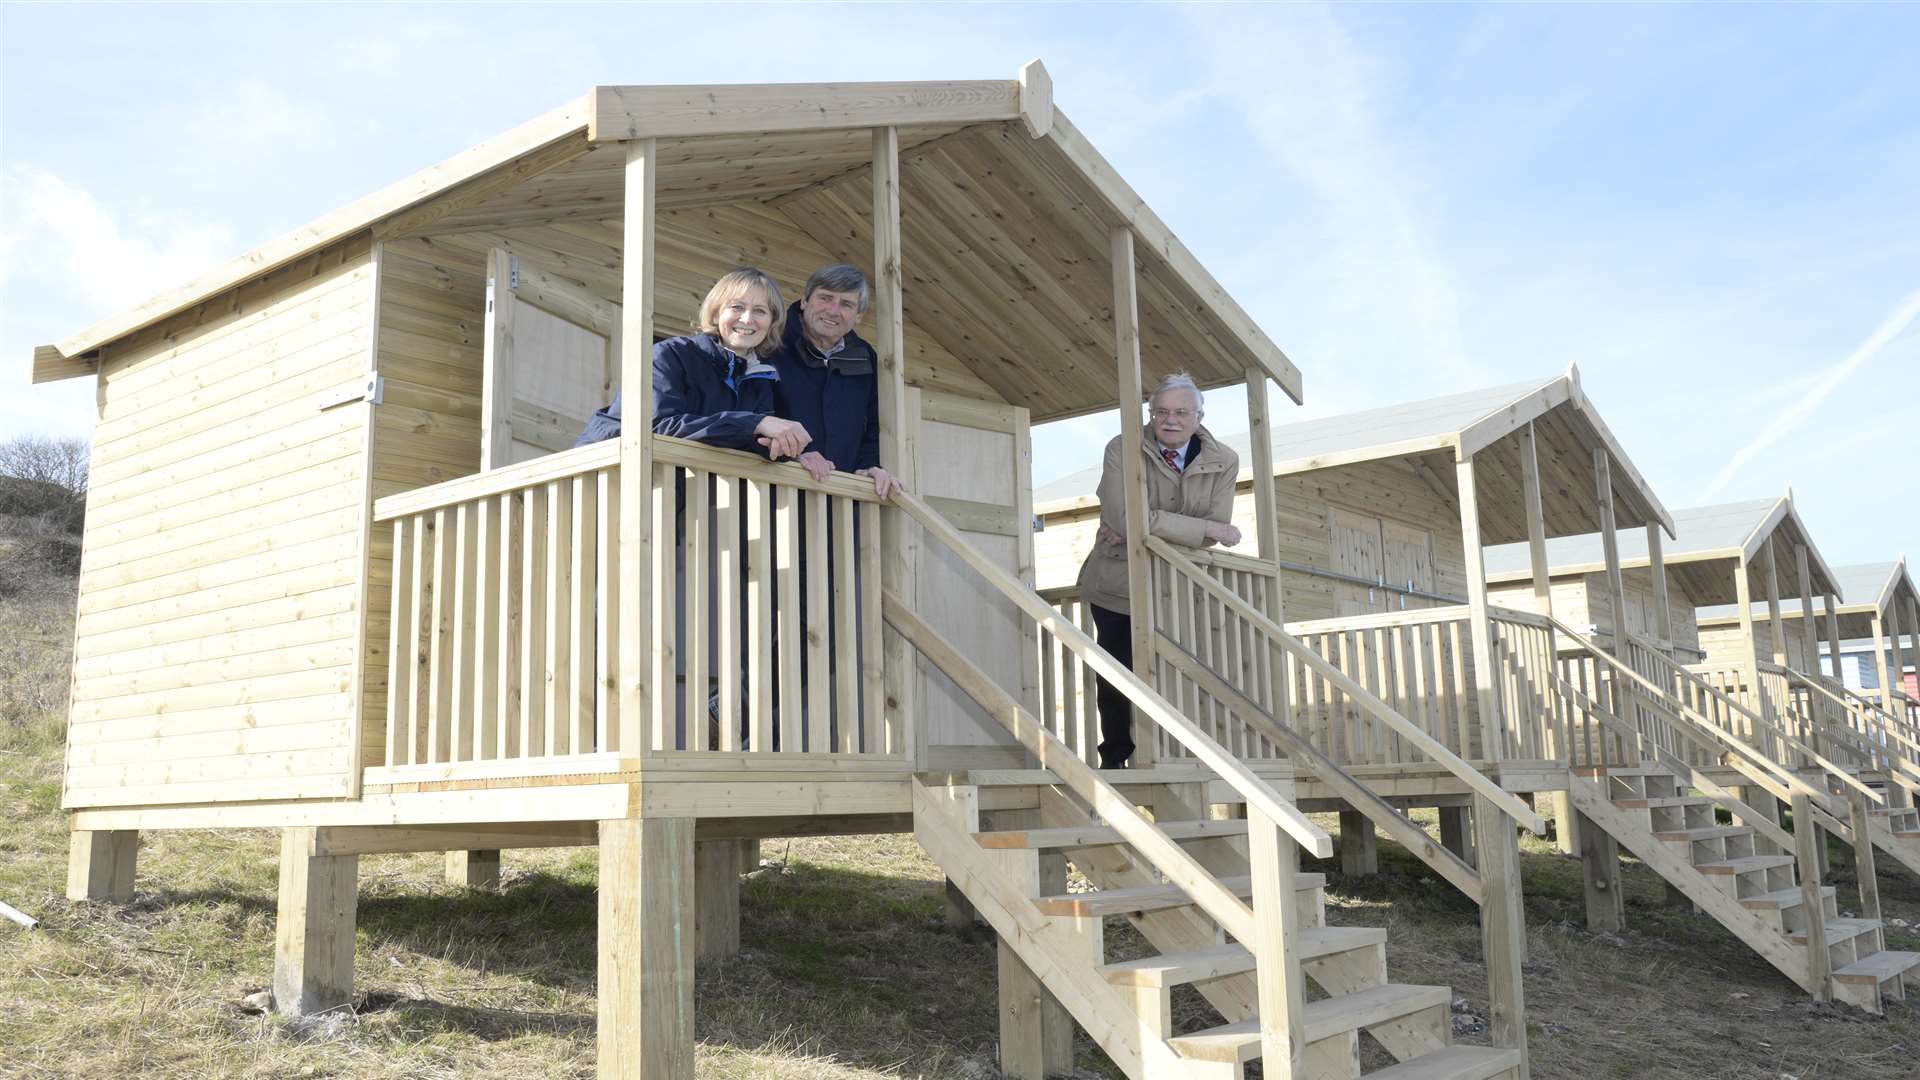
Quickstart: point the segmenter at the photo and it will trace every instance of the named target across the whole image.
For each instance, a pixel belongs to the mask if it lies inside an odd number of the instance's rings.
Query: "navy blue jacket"
[[[755,359],[743,363],[709,333],[667,339],[655,344],[652,364],[653,432],[765,455],[766,451],[756,440],[755,429],[763,417],[776,412],[775,387],[780,374],[771,364]],[[596,412],[575,444],[579,446],[619,436],[621,429],[621,400],[618,393],[611,405]]]
[[[799,302],[789,308],[782,347],[770,360],[780,373],[777,387],[778,415],[800,422],[814,438],[807,449],[821,452],[840,471],[850,472],[879,465],[879,423],[875,349],[849,330],[838,353],[826,360],[805,337]]]

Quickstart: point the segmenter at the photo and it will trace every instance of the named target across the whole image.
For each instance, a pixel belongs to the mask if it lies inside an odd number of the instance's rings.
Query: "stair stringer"
[[[979,805],[977,786],[963,785],[935,787],[915,778],[912,783],[915,838],[994,930],[1123,1072],[1134,1080],[1169,1078],[1205,1079],[1165,1041],[1145,1030],[1131,1003],[1097,972],[1099,936],[1077,928],[1074,921],[1043,914],[1033,902],[1038,894],[1038,859],[1033,851],[990,851],[978,845]]]
[[[1667,843],[1655,837],[1649,823],[1640,822],[1631,812],[1614,804],[1603,786],[1576,774],[1569,774],[1569,794],[1575,808],[1681,892],[1701,910],[1709,914],[1804,991],[1818,993],[1810,978],[1804,948],[1796,946],[1700,873],[1688,860],[1668,849]]]

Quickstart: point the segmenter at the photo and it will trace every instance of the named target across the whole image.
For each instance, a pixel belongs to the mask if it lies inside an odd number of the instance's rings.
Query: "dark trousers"
[[[1121,768],[1133,754],[1135,747],[1132,735],[1134,712],[1132,703],[1120,690],[1103,678],[1098,678],[1096,700],[1102,739],[1098,747],[1102,768]],[[1090,604],[1098,645],[1122,665],[1130,668],[1133,661],[1130,615]]]

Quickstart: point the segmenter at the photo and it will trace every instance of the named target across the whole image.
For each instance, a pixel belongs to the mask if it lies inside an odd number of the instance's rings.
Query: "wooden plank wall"
[[[1463,597],[1466,589],[1464,556],[1457,506],[1412,461],[1396,459],[1280,477],[1276,481],[1279,557],[1282,561],[1333,571],[1338,562],[1334,548],[1334,516],[1381,521],[1402,537],[1413,531],[1430,533],[1432,573],[1436,592]],[[1040,588],[1072,584],[1097,530],[1097,508],[1050,516],[1035,542]],[[1336,614],[1336,582],[1297,572],[1283,572],[1284,617],[1290,622],[1332,617]],[[1243,484],[1235,500],[1234,520],[1247,538],[1239,549],[1253,555],[1254,504],[1250,484]]]
[[[352,790],[351,701],[358,619],[366,405],[320,406],[330,393],[360,380],[370,365],[375,277],[367,238],[362,234],[114,345],[102,366],[78,612],[66,779],[68,807],[345,796]]]

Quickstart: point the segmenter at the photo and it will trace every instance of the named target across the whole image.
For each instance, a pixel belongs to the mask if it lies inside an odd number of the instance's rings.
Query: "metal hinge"
[[[365,376],[327,392],[321,397],[318,408],[323,411],[345,404],[361,401],[367,401],[377,405],[383,402],[384,379],[377,373],[370,373]]]

